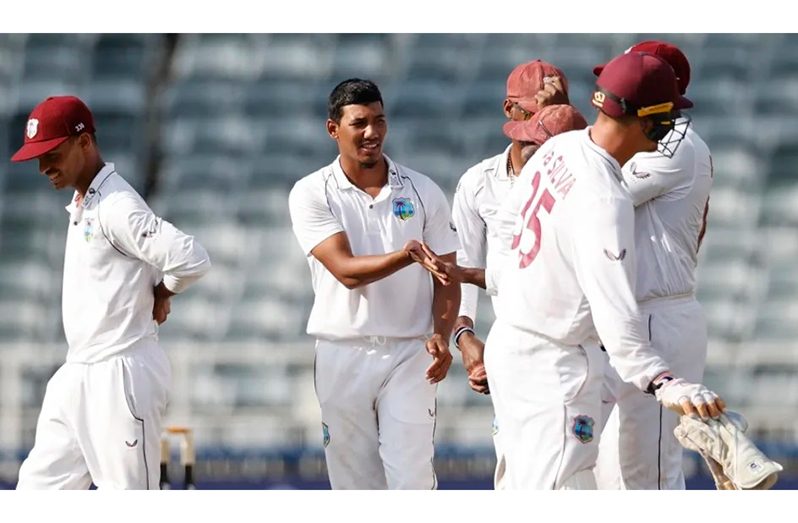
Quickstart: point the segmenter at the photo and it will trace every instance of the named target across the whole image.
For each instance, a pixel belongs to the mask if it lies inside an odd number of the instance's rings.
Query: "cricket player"
[[[512,141],[502,153],[482,161],[468,169],[461,177],[454,196],[452,219],[457,229],[462,247],[457,254],[457,264],[463,267],[483,269],[494,243],[493,218],[496,209],[506,196],[522,167],[540,145],[524,139],[535,131],[527,124],[536,112],[547,105],[568,103],[568,82],[563,72],[555,66],[539,59],[517,65],[506,79],[506,96],[503,102],[503,111],[508,120],[503,127],[503,133]],[[461,305],[454,329],[455,333],[454,342],[460,352],[471,389],[478,393],[489,394],[487,377],[484,368],[484,344],[474,330],[477,309],[479,280],[461,284]],[[504,465],[499,440],[499,428],[494,419],[493,435],[497,458],[497,464],[494,480],[495,487],[500,488]]]
[[[593,469],[596,464],[598,436],[593,430],[601,415],[601,392],[604,370],[598,339],[602,340],[612,363],[622,379],[653,395],[666,407],[705,418],[717,416],[726,406],[714,392],[673,375],[667,363],[651,348],[634,296],[636,272],[633,201],[622,183],[621,166],[639,152],[656,150],[657,144],[674,127],[674,111],[691,107],[693,103],[679,94],[675,74],[669,64],[653,54],[632,52],[612,59],[599,75],[592,102],[599,110],[595,123],[586,130],[564,133],[549,140],[524,167],[516,189],[511,192],[505,209],[518,214],[510,244],[512,253],[500,268],[488,264],[486,278],[497,269],[498,299],[495,303],[497,318],[487,338],[485,365],[506,458],[505,486],[512,489],[596,489]]]
[[[542,108],[552,104],[568,104],[568,82],[563,72],[555,66],[539,59],[516,66],[506,80],[506,97],[503,103],[503,111],[508,120],[503,127],[503,133],[512,141],[502,153],[484,160],[468,169],[460,178],[454,197],[452,216],[462,247],[457,254],[457,264],[462,267],[485,269],[487,259],[496,248],[494,227],[496,210],[507,196],[523,166],[541,144],[530,141],[530,136],[538,136],[538,123],[529,121]],[[484,345],[474,331],[478,299],[478,286],[485,287],[478,281],[463,284],[460,311],[455,325],[456,339],[455,344],[461,352],[465,369],[468,373],[470,387],[478,393],[488,393],[488,385],[483,362]]]
[[[162,421],[170,390],[170,364],[158,341],[158,325],[168,319],[171,297],[186,290],[211,268],[207,251],[192,238],[154,214],[144,201],[116,170],[114,164],[103,161],[95,135],[95,123],[89,108],[75,96],[49,97],[34,108],[27,121],[23,146],[11,157],[15,162],[37,159],[40,172],[47,176],[55,189],[74,188],[74,194],[69,204],[62,298],[63,321],[68,347],[66,361],[49,381],[37,425],[34,446],[20,468],[17,489],[88,489],[92,482],[99,488],[128,489],[159,489],[159,453]]]
[[[351,78],[338,84],[329,95],[327,132],[337,143],[339,155],[332,163],[300,179],[290,192],[289,205],[294,233],[309,262],[315,299],[306,330],[316,340],[315,387],[321,409],[323,441],[330,483],[333,489],[435,489],[437,482],[433,468],[433,437],[435,428],[437,383],[446,376],[452,359],[448,343],[460,302],[459,285],[443,285],[416,262],[422,240],[442,253],[444,258],[454,264],[459,243],[445,195],[431,179],[391,160],[382,153],[388,127],[380,91],[372,81]]]
[[[673,372],[691,382],[700,382],[703,378],[707,348],[707,327],[704,312],[695,295],[697,255],[706,226],[709,198],[713,175],[710,149],[694,130],[688,118],[679,118],[672,132],[662,140],[658,151],[637,153],[623,168],[622,174],[635,206],[635,243],[638,263],[635,294],[646,329],[645,333],[655,351],[666,361]],[[652,397],[622,381],[613,368],[608,365],[605,391],[610,392],[604,399],[605,416],[610,414],[609,423],[603,430],[595,473],[599,488],[646,489],[685,489],[685,481],[682,466],[682,447],[673,433],[679,421],[677,414],[664,408]],[[690,78],[690,66],[686,57],[678,47],[663,41],[644,41],[631,47],[628,52],[647,52],[660,56],[672,66],[676,74],[680,93],[685,94]],[[598,75],[602,69],[600,65],[593,71]]]
[[[562,132],[584,128],[587,124],[584,118],[576,109],[569,105],[547,105],[535,113],[530,121],[508,122],[504,129],[513,143],[504,153],[484,161],[468,170],[461,179],[455,194],[453,209],[453,220],[457,228],[462,247],[458,252],[458,265],[454,279],[462,283],[462,298],[459,316],[455,325],[454,343],[456,347],[460,350],[471,388],[477,392],[489,394],[487,375],[484,369],[484,345],[474,332],[477,303],[476,287],[486,288],[485,267],[490,259],[494,264],[496,259],[505,257],[509,247],[499,242],[497,211],[513,186],[516,175],[513,171],[509,152],[520,149],[522,166],[547,139]],[[497,455],[497,463],[494,479],[494,487],[501,490],[504,464],[500,440],[500,428],[494,420],[493,440]],[[491,288],[488,293],[495,295],[495,288]]]

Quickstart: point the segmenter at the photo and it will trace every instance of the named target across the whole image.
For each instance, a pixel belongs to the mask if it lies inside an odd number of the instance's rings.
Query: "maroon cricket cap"
[[[668,62],[654,54],[633,51],[617,56],[604,66],[596,82],[596,88],[591,103],[607,115],[617,118],[626,115],[635,115],[639,117],[655,114],[669,113],[673,110],[690,108],[694,105],[689,99],[679,94],[675,72]]]
[[[560,104],[545,107],[533,115],[531,119],[526,121],[509,121],[504,124],[503,129],[506,136],[513,140],[523,142],[531,142],[542,146],[550,137],[569,131],[587,128],[587,121],[577,109],[570,105]]]
[[[72,96],[54,96],[46,99],[37,105],[30,114],[26,126],[23,146],[12,156],[11,161],[20,162],[36,158],[59,146],[70,137],[86,132],[91,133],[95,132],[94,121],[91,111],[79,98]]]
[[[533,113],[539,109],[535,96],[545,85],[547,77],[560,77],[565,94],[569,93],[567,79],[562,71],[553,65],[538,59],[533,61],[516,66],[507,78],[507,86],[506,97],[517,103],[524,109]]]
[[[637,43],[625,51],[627,53],[634,51],[641,52],[647,52],[659,56],[669,63],[676,73],[679,90],[680,94],[685,94],[690,81],[690,65],[688,59],[680,49],[674,45],[664,41],[654,40],[648,40]],[[600,75],[604,65],[598,65],[592,70],[596,76]]]

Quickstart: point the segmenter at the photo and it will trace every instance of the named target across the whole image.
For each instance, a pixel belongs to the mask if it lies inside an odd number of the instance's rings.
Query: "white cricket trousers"
[[[511,327],[498,320],[494,324],[486,341],[485,364],[505,461],[501,487],[508,489],[595,489],[592,471],[595,464],[599,434],[595,425],[601,414],[600,396],[604,363],[597,343],[575,346],[561,344],[547,338]]]
[[[603,392],[604,416],[609,416],[602,434],[595,474],[599,489],[684,489],[683,448],[672,433],[679,421],[677,414],[661,406],[652,395],[643,393],[633,385],[623,382],[611,366],[607,365],[606,385]],[[673,374],[690,382],[697,383],[702,381],[706,361],[707,341],[707,327],[703,309],[693,296],[655,300],[640,305],[641,313],[649,331],[649,338],[654,349],[668,364]]]
[[[143,339],[120,354],[98,363],[64,363],[48,382],[36,429],[34,446],[20,468],[17,489],[88,489],[92,481],[98,488],[125,489],[159,489],[159,455],[162,420],[167,403],[172,371],[167,356],[154,339]]]
[[[424,338],[401,339],[397,338],[369,337],[339,341],[317,340],[314,372],[316,393],[321,409],[323,441],[330,485],[334,489],[436,489],[437,482],[433,467],[433,440],[436,418],[436,384],[429,384],[425,377],[426,370],[432,363],[432,358],[426,351]]]

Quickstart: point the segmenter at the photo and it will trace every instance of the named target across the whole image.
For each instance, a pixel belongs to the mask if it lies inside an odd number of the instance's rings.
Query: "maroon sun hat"
[[[54,149],[71,137],[86,132],[91,133],[95,132],[93,115],[87,106],[78,98],[74,96],[54,96],[46,99],[37,105],[30,114],[26,126],[23,146],[10,158],[12,162],[22,162],[36,158]]]
[[[514,121],[506,122],[503,128],[505,135],[513,140],[523,142],[529,142],[541,145],[553,136],[569,131],[587,128],[587,122],[580,112],[571,105],[560,104],[545,107],[533,115],[531,119],[526,121]]]
[[[535,95],[544,88],[548,78],[559,77],[566,95],[568,91],[568,82],[562,70],[547,62],[538,59],[533,61],[521,64],[515,67],[507,79],[506,97],[512,101],[518,103],[524,110],[534,113],[539,109]]]

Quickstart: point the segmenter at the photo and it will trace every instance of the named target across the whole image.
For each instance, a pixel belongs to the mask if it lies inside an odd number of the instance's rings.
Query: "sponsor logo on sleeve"
[[[624,247],[617,255],[608,249],[604,249],[604,253],[606,257],[612,261],[620,261],[624,259],[626,255],[627,251]]]
[[[162,221],[160,217],[156,217],[152,222],[147,230],[142,233],[142,237],[147,238],[151,238],[155,236],[160,230]]]
[[[649,172],[641,171],[637,171],[637,166],[635,162],[630,163],[630,169],[631,173],[635,178],[640,179],[645,179],[651,176]]]

